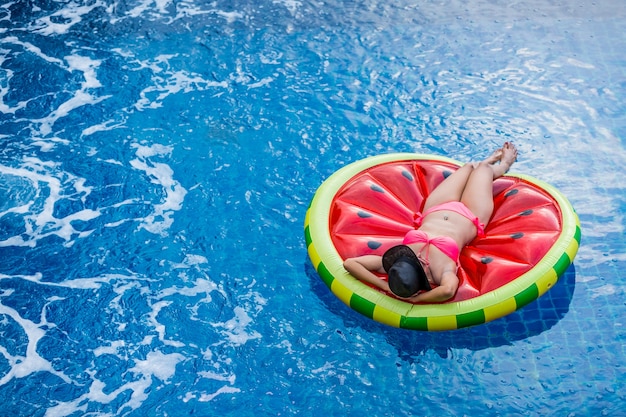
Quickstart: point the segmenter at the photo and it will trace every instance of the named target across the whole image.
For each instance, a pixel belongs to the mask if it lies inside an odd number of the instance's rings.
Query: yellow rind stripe
[[[539,296],[543,295],[547,291],[557,282],[559,276],[554,268],[547,272],[535,282],[538,288]]]
[[[485,316],[485,321],[488,322],[499,318],[512,313],[517,310],[517,304],[515,298],[511,297],[500,302],[496,304],[486,307],[483,309]]]
[[[317,271],[321,262],[322,262],[320,256],[317,251],[314,243],[311,243],[307,249],[309,256],[310,259],[313,265],[316,270]]]
[[[348,306],[350,306],[350,302],[353,292],[342,284],[339,279],[335,279],[332,283],[331,290],[342,302]]]
[[[402,315],[383,308],[377,305],[376,305],[374,309],[372,319],[377,321],[388,325],[394,327],[400,327],[400,323],[402,322]]]
[[[427,317],[427,327],[429,331],[437,331],[450,330],[457,329],[457,315],[449,315],[447,316],[431,317]]]

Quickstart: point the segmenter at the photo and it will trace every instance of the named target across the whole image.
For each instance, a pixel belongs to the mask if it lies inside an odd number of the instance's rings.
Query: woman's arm
[[[407,301],[415,303],[441,302],[446,301],[455,296],[459,282],[456,271],[448,270],[442,276],[441,284],[437,287],[433,289],[408,298]]]
[[[375,255],[366,255],[353,258],[349,258],[344,261],[344,267],[351,275],[357,279],[371,284],[385,291],[390,292],[388,282],[375,275],[372,271],[384,273],[384,270],[382,266],[382,257]]]

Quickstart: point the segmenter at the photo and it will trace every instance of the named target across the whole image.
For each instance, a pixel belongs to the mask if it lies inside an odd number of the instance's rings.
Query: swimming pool
[[[0,156],[0,414],[17,416],[142,415],[417,415],[619,415],[625,403],[624,293],[626,185],[617,172],[625,165],[626,9],[612,2],[572,3],[473,1],[408,2],[350,1],[94,1],[79,2],[11,3],[0,6]],[[366,156],[403,151],[446,155],[459,160],[481,158],[505,140],[514,140],[521,152],[515,170],[547,181],[568,196],[580,218],[584,236],[575,262],[548,294],[516,313],[484,325],[445,333],[406,332],[371,321],[340,303],[321,282],[308,260],[302,230],[306,207],[318,185],[338,168]]]

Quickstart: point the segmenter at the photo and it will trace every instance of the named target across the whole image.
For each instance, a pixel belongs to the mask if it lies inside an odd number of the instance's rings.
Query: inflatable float
[[[415,213],[421,212],[426,197],[441,181],[462,164],[454,160],[440,156],[402,153],[382,155],[364,159],[343,167],[322,183],[311,200],[305,219],[305,236],[309,257],[322,280],[339,299],[356,311],[372,319],[391,326],[408,329],[433,331],[450,330],[481,324],[509,314],[530,303],[550,289],[573,261],[579,246],[581,232],[579,220],[571,205],[561,193],[549,184],[525,175],[508,174],[494,181],[494,211],[483,238],[476,238],[461,251],[458,273],[459,287],[454,299],[438,304],[411,304],[354,279],[343,267],[343,259],[368,254],[381,255],[389,248],[399,243],[406,232],[414,227]]]

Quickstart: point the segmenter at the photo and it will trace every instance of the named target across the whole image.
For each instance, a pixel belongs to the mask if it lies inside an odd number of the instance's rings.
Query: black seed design
[[[452,173],[451,171],[446,171],[448,170],[444,171],[443,170],[442,174],[444,178],[445,179],[449,177]]]
[[[360,218],[369,218],[374,216],[370,213],[361,210],[357,213]]]
[[[372,184],[371,187],[372,190],[376,192],[382,193],[386,192],[381,187],[375,184]]]
[[[505,192],[505,198],[516,194],[520,191],[517,189],[511,189],[513,190],[509,190],[506,194]]]
[[[532,214],[533,212],[533,210],[532,209],[528,209],[526,210],[525,210],[518,215],[521,216],[528,216]]]
[[[524,235],[524,233],[520,232],[516,233],[514,233],[510,235],[510,237],[517,240],[517,239],[521,239]]]
[[[375,241],[369,241],[368,244],[367,244],[370,249],[375,250],[379,248],[382,244],[382,243]]]
[[[408,171],[404,170],[403,169],[402,174],[403,176],[410,181],[413,181],[414,179],[413,177]]]
[[[491,257],[483,257],[482,256],[481,261],[483,264],[488,264],[492,262],[493,260],[493,258]]]

